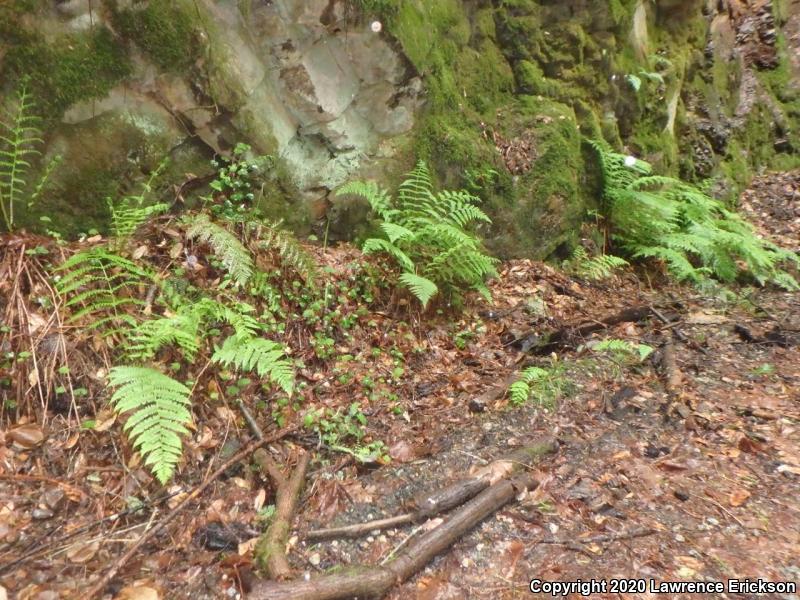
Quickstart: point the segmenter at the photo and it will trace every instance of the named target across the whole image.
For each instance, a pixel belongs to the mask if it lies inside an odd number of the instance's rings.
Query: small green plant
[[[399,187],[395,200],[373,182],[355,182],[345,185],[338,191],[338,195],[353,194],[365,198],[379,218],[384,237],[368,239],[363,246],[365,254],[380,253],[390,256],[402,270],[397,283],[407,288],[425,308],[433,297],[443,293],[449,300],[459,301],[464,290],[476,290],[490,301],[491,297],[484,281],[494,274],[497,261],[486,254],[477,236],[468,227],[477,223],[491,223],[490,218],[475,204],[480,200],[466,191],[442,191],[434,194],[430,172],[424,162],[420,162]]]
[[[349,454],[361,463],[371,463],[378,462],[386,465],[390,460],[385,444],[381,440],[365,441],[367,434],[366,430],[367,420],[358,403],[352,403],[347,411],[325,409],[311,410],[304,416],[304,427],[314,431],[320,436],[320,440],[332,450]]]
[[[190,402],[190,390],[182,384],[154,369],[143,367],[114,367],[109,371],[108,384],[115,389],[110,401],[117,413],[132,413],[123,427],[136,449],[141,453],[145,463],[162,484],[170,479],[182,454],[182,435],[188,434],[187,425],[191,423]]]
[[[783,262],[800,266],[800,258],[796,253],[782,249],[770,242],[758,238],[751,226],[738,215],[729,211],[718,201],[711,198],[701,189],[674,178],[652,175],[649,163],[613,152],[604,142],[589,141],[599,158],[603,179],[605,213],[611,225],[613,238],[623,251],[634,258],[648,258],[662,261],[676,278],[699,283],[711,275],[724,282],[731,282],[744,273],[762,284],[769,282],[789,290],[800,290],[798,283],[790,274],[780,268]]]
[[[0,209],[6,229],[11,232],[14,228],[18,206],[23,202],[28,209],[38,200],[53,170],[60,160],[58,157],[47,164],[37,184],[31,189],[28,177],[32,168],[32,158],[41,154],[37,147],[43,144],[42,133],[38,126],[40,119],[33,114],[34,105],[31,96],[24,85],[18,90],[14,107],[0,115]]]
[[[167,210],[169,206],[164,203],[148,203],[153,190],[153,184],[167,166],[167,161],[163,161],[150,175],[147,181],[143,183],[139,194],[135,196],[126,196],[114,201],[107,199],[109,209],[111,217],[112,231],[115,243],[118,248],[126,242],[144,222],[150,218]]]
[[[516,381],[509,386],[509,398],[512,405],[518,406],[524,404],[533,398],[539,404],[547,408],[553,408],[557,400],[568,387],[568,382],[560,365],[554,365],[548,368],[533,366],[524,370]]]
[[[592,351],[600,353],[610,353],[618,358],[623,359],[634,357],[640,362],[644,361],[654,352],[654,348],[645,344],[639,344],[619,339],[608,339],[599,342],[591,346]]]
[[[564,267],[569,271],[581,277],[591,280],[598,281],[610,278],[616,271],[620,270],[629,265],[627,261],[619,257],[605,254],[590,257],[587,252],[582,246],[578,246],[575,250],[571,259],[565,262]]]
[[[256,198],[255,193],[256,176],[273,160],[269,157],[260,157],[252,160],[248,158],[251,148],[246,144],[239,143],[233,149],[231,158],[217,157],[210,163],[217,171],[216,177],[210,184],[213,194],[210,210],[214,215],[230,221],[239,221],[247,218],[251,211]]]

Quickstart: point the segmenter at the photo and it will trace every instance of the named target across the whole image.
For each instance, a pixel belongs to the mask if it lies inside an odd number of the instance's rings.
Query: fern
[[[250,222],[248,227],[254,235],[256,240],[256,245],[260,250],[274,253],[279,259],[281,266],[291,268],[311,287],[315,287],[317,272],[316,264],[312,256],[305,251],[291,232],[282,229],[282,221],[276,222]]]
[[[232,281],[237,285],[243,286],[247,284],[254,272],[253,258],[247,249],[234,234],[218,224],[211,222],[208,216],[202,213],[187,219],[187,236],[211,247],[215,254],[227,271]]]
[[[782,262],[800,263],[798,256],[757,237],[752,227],[738,215],[725,209],[723,205],[699,188],[670,177],[651,175],[651,165],[614,152],[604,142],[588,141],[589,145],[597,152],[602,173],[604,208],[612,226],[613,238],[630,257],[655,259],[662,262],[677,279],[699,282],[710,275],[728,283],[745,273],[762,284],[769,282],[790,290],[800,289],[796,280],[781,268]]]
[[[56,283],[56,289],[60,295],[66,298],[65,306],[73,310],[69,320],[73,322],[88,318],[87,327],[101,330],[106,336],[136,327],[139,320],[136,315],[146,303],[140,297],[144,285],[152,282],[155,276],[151,271],[103,247],[96,247],[74,255],[57,268],[57,272],[61,274]]]
[[[509,397],[511,404],[519,406],[527,402],[531,397],[536,396],[541,404],[550,406],[561,393],[566,383],[558,368],[554,367],[549,369],[533,366],[524,370],[516,381],[509,386]]]
[[[37,125],[41,119],[33,114],[34,105],[31,96],[23,85],[18,91],[14,107],[0,116],[0,209],[6,229],[12,231],[15,223],[17,205],[25,200],[28,208],[40,197],[46,183],[60,159],[56,158],[47,164],[42,175],[32,191],[28,192],[28,177],[32,168],[31,158],[41,154],[37,147],[42,144],[41,131]]]
[[[111,398],[111,404],[117,413],[132,413],[124,426],[124,430],[157,479],[163,484],[171,478],[182,453],[181,435],[189,433],[186,426],[191,423],[190,402],[190,389],[153,368],[124,366],[112,368],[109,373],[109,386],[116,389]]]
[[[592,350],[596,352],[609,352],[613,354],[621,355],[636,356],[641,362],[648,358],[655,350],[650,346],[645,344],[638,344],[624,340],[618,339],[609,339],[598,342],[592,346]]]
[[[112,228],[118,247],[128,240],[139,227],[152,216],[162,213],[168,209],[168,204],[162,203],[146,204],[152,192],[154,182],[167,166],[167,161],[163,161],[142,186],[140,193],[135,196],[127,196],[115,202],[107,200],[111,217]]]
[[[597,281],[609,278],[617,271],[629,265],[628,261],[616,256],[610,255],[600,255],[589,257],[588,253],[582,246],[578,246],[575,250],[572,259],[565,264],[567,268],[579,276],[588,279]]]
[[[264,338],[246,338],[239,336],[231,336],[225,340],[223,346],[216,351],[212,357],[213,361],[227,367],[232,367],[244,372],[255,371],[260,377],[265,377],[272,383],[283,389],[287,394],[291,395],[293,388],[293,370],[291,361],[285,357],[284,346]]]
[[[239,302],[232,302],[230,306],[207,297],[191,302],[179,296],[176,300],[179,304],[163,316],[144,322],[130,333],[127,355],[131,360],[145,360],[154,358],[163,347],[176,346],[187,360],[193,361],[200,348],[201,342],[211,325],[228,324],[233,330],[233,335],[240,339],[248,339],[259,333],[264,327],[252,314],[255,310],[252,306]]]
[[[457,301],[465,290],[476,290],[489,299],[490,295],[484,281],[495,274],[497,261],[486,255],[478,238],[470,229],[474,224],[491,222],[488,216],[475,204],[480,200],[465,191],[442,191],[434,194],[431,175],[424,162],[419,162],[399,186],[395,199],[373,182],[356,182],[345,185],[338,191],[337,195],[352,194],[364,197],[379,218],[383,237],[368,239],[363,245],[364,254],[381,253],[393,258],[402,271],[397,282],[411,291],[425,308],[435,296],[443,293]]]

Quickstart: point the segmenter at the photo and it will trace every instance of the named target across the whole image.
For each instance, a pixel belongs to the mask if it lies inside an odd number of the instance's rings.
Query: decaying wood
[[[672,340],[668,338],[662,349],[661,365],[663,374],[665,389],[670,400],[675,400],[679,395],[682,380],[682,376],[677,364],[674,346]]]
[[[651,316],[653,312],[651,306],[641,306],[626,309],[605,319],[570,327],[566,327],[543,334],[532,331],[514,341],[513,345],[522,351],[537,354],[547,354],[561,348],[574,346],[590,334],[622,323],[641,321]]]
[[[535,488],[538,484],[531,476],[526,475],[513,481],[503,480],[491,486],[458,510],[445,522],[412,542],[394,559],[383,566],[365,567],[356,567],[344,573],[329,575],[307,581],[280,583],[262,581],[255,586],[248,598],[252,600],[334,600],[339,599],[380,597],[394,586],[405,581],[419,571],[433,558],[444,551],[483,520],[515,498],[522,490]]]
[[[289,477],[285,477],[266,451],[259,449],[254,455],[254,459],[264,472],[268,473],[276,486],[276,510],[270,525],[257,543],[255,550],[256,559],[262,569],[274,580],[288,579],[292,572],[286,554],[286,548],[293,519],[296,512],[311,454],[303,451],[299,454],[296,466]]]
[[[472,476],[458,481],[435,492],[422,494],[413,500],[416,511],[398,516],[345,526],[310,531],[304,538],[309,541],[319,541],[332,539],[355,538],[370,534],[372,532],[420,522],[459,506],[471,499],[488,487],[499,478],[507,478],[529,465],[535,463],[538,458],[546,454],[557,451],[557,443],[553,440],[547,440],[535,445],[521,449],[502,459],[497,460],[482,468]]]
[[[140,548],[176,518],[180,512],[184,509],[201,494],[215,481],[233,466],[252,455],[256,451],[265,445],[276,441],[295,431],[297,427],[288,427],[272,435],[255,441],[251,443],[224,463],[190,493],[161,520],[146,532],[135,542],[131,546],[101,578],[98,582],[87,591],[82,597],[87,600],[91,600],[103,594],[106,587],[130,559],[138,552]]]
[[[259,581],[248,596],[250,600],[331,600],[337,599],[379,597],[394,586],[407,580],[420,570],[433,558],[444,551],[483,520],[515,498],[522,490],[535,488],[538,484],[529,473],[523,474],[514,479],[510,479],[512,474],[532,466],[543,457],[558,450],[555,440],[546,440],[515,452],[503,461],[497,461],[481,469],[475,476],[487,481],[491,484],[456,511],[442,524],[409,543],[395,558],[380,566],[358,566],[343,572],[306,581],[282,582]],[[458,495],[451,490],[441,496],[441,502],[453,502]]]

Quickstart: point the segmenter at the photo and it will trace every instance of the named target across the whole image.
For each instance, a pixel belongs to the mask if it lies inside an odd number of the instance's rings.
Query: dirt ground
[[[302,371],[304,407],[341,408],[360,402],[371,439],[384,441],[393,460],[387,465],[364,465],[322,444],[318,433],[302,428],[271,448],[279,461],[295,446],[316,451],[291,540],[290,558],[298,576],[318,574],[340,565],[381,563],[427,527],[423,525],[378,532],[356,540],[307,544],[303,533],[315,527],[356,523],[407,512],[414,498],[461,479],[466,473],[537,439],[556,437],[560,451],[538,465],[539,487],[494,514],[388,597],[428,599],[552,597],[529,593],[529,580],[560,581],[628,579],[710,581],[746,578],[800,583],[800,296],[757,288],[685,288],[629,272],[598,284],[572,278],[547,265],[518,260],[505,265],[492,287],[495,305],[474,305],[454,324],[443,318],[423,323],[410,314],[380,310],[361,316],[351,338],[337,341],[336,352],[354,359]],[[11,599],[79,598],[146,529],[159,521],[224,459],[246,443],[250,435],[235,406],[223,402],[204,406],[180,473],[169,489],[159,489],[123,443],[97,392],[77,406],[30,402],[38,422],[20,408],[6,411],[0,431],[0,582]],[[238,598],[246,592],[253,579],[252,543],[264,522],[262,508],[273,502],[271,486],[247,463],[231,470],[129,562],[108,588],[107,598]],[[761,177],[743,197],[743,208],[764,232],[797,249],[800,229],[798,173]],[[544,356],[529,356],[518,349],[524,335],[600,320],[636,305],[656,308],[651,318],[604,329]],[[554,383],[523,406],[512,406],[501,384],[519,368],[534,364],[554,372]],[[647,358],[597,350],[594,343],[613,338],[654,350]],[[344,273],[357,253],[345,247],[316,253],[334,269]],[[277,428],[266,409],[249,399],[264,432]],[[608,593],[595,598],[649,598],[656,593]],[[674,369],[664,373],[664,343],[673,347]],[[94,417],[94,430],[79,427],[86,417]],[[763,596],[797,600],[797,594]],[[725,593],[705,597],[752,597]]]

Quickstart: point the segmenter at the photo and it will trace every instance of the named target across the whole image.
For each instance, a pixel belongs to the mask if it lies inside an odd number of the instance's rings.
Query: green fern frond
[[[273,252],[279,257],[281,266],[293,269],[311,287],[316,286],[317,266],[313,258],[298,242],[292,233],[282,228],[282,221],[268,222],[250,223],[250,227],[255,231],[255,236],[258,241],[258,247],[262,250]]]
[[[144,287],[154,281],[155,274],[130,260],[103,247],[97,247],[75,254],[56,269],[58,276],[55,287],[58,293],[65,298],[65,306],[73,311],[69,318],[70,323],[91,317],[87,327],[101,330],[105,336],[132,322],[136,323],[137,319],[129,315],[131,311],[137,312],[146,303],[139,297],[144,294]]]
[[[165,160],[150,174],[148,179],[143,183],[139,194],[135,196],[126,196],[116,201],[106,199],[110,211],[112,230],[118,247],[128,240],[143,223],[153,216],[164,212],[170,207],[164,203],[154,203],[148,204],[155,180],[162,174],[169,161]]]
[[[400,283],[409,289],[422,305],[425,308],[432,297],[436,295],[438,291],[437,285],[432,281],[424,277],[411,273],[402,273],[399,278]]]
[[[244,372],[255,371],[260,377],[265,377],[272,383],[283,389],[288,395],[292,395],[294,383],[294,373],[291,361],[285,357],[285,351],[283,346],[270,340],[262,338],[244,338],[232,336],[225,340],[222,347],[214,353],[212,360],[227,367],[231,367]]]
[[[398,247],[392,243],[386,240],[378,238],[373,238],[365,241],[362,247],[363,254],[370,254],[383,252],[389,255],[397,261],[404,270],[409,271],[413,271],[415,267],[414,261],[404,252]]]
[[[358,196],[366,200],[369,204],[372,210],[380,217],[390,221],[394,213],[391,206],[391,199],[387,191],[381,188],[373,181],[364,182],[354,181],[346,184],[339,188],[336,194],[337,196],[354,195]]]
[[[202,213],[186,219],[187,234],[189,238],[210,246],[227,271],[234,283],[242,286],[246,285],[252,276],[254,270],[253,259],[250,253],[234,234],[218,224],[211,222],[208,216]]]
[[[110,369],[108,380],[109,387],[116,388],[110,400],[114,410],[119,414],[131,412],[130,416],[123,427],[133,445],[141,454],[145,463],[162,485],[171,479],[182,454],[182,435],[188,434],[187,425],[191,424],[190,401],[190,390],[182,384],[152,368],[121,366]]]
[[[13,107],[0,114],[0,209],[6,229],[11,232],[15,223],[17,206],[24,202],[29,207],[38,199],[50,174],[57,163],[57,159],[50,161],[32,192],[28,193],[28,178],[32,168],[31,157],[41,155],[37,147],[43,144],[42,133],[38,126],[40,119],[33,114],[34,104],[31,96],[24,85],[18,89]]]
[[[589,145],[596,150],[603,177],[605,210],[613,226],[612,236],[631,256],[653,258],[664,261],[668,269],[677,279],[699,282],[709,274],[727,283],[744,274],[760,283],[771,282],[791,285],[791,277],[779,268],[786,259],[785,252],[768,242],[759,239],[751,226],[738,215],[725,209],[721,202],[710,197],[704,190],[674,178],[651,175],[649,165],[640,161],[631,161],[623,155],[613,152],[605,142],[589,141]]]

